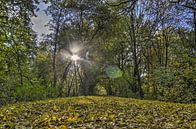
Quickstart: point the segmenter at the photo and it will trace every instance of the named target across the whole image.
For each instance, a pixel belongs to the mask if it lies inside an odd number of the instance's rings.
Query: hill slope
[[[125,128],[132,128],[136,129],[137,128],[141,129],[145,128],[154,129],[176,129],[189,128],[196,129],[196,104],[182,104],[168,103],[153,101],[149,101],[123,98],[115,97],[88,97],[78,97],[40,101],[32,102],[21,103],[10,105],[0,108],[0,128],[22,128],[26,127],[35,128],[44,128],[65,129],[69,128],[90,129],[97,128],[95,129],[104,128],[118,129]]]

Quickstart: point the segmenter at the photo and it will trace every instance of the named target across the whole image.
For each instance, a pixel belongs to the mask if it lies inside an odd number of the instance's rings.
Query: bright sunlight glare
[[[74,54],[74,55],[71,56],[71,60],[76,61],[80,59],[80,57],[79,56]]]

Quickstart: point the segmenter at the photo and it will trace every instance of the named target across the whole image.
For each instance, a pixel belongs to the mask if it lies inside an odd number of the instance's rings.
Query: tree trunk
[[[134,68],[133,75],[134,79],[136,83],[135,86],[135,91],[133,91],[139,93],[140,98],[143,98],[143,92],[141,86],[141,79],[139,70],[139,66],[137,52],[138,49],[137,44],[135,32],[134,18],[134,14],[133,12],[134,10],[131,11],[130,22],[130,33],[131,41],[133,45],[132,53],[133,53]]]
[[[163,30],[163,33],[165,45],[165,72],[167,70],[168,60],[168,41],[167,32],[166,31],[168,30]]]
[[[196,10],[194,10],[194,37],[195,43],[194,48],[196,51]]]
[[[57,43],[58,37],[60,26],[60,19],[62,11],[62,9],[60,9],[58,16],[58,18],[56,24],[56,30],[54,44],[53,60],[53,74],[54,72],[53,81],[53,86],[56,87],[57,79],[56,63],[56,59],[57,47]]]

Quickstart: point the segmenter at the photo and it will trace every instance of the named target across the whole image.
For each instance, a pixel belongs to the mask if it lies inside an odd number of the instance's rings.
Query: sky
[[[39,7],[39,11],[37,12],[36,13],[37,17],[33,17],[31,18],[33,25],[33,27],[32,27],[34,31],[38,34],[38,40],[41,40],[41,35],[44,34],[48,34],[50,33],[49,29],[50,28],[46,26],[49,21],[49,19],[47,15],[46,15],[44,11],[47,7],[48,5],[42,2],[37,6]]]

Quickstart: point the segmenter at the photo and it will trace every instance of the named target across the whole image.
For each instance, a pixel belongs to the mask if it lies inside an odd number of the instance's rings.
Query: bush
[[[44,87],[39,85],[34,86],[28,85],[24,85],[22,86],[17,86],[15,93],[13,95],[16,101],[29,101],[34,100],[43,99],[47,97],[47,95],[46,91]]]
[[[181,71],[173,71],[168,69],[166,72],[165,70],[161,68],[156,70],[152,76],[152,78],[151,82],[156,88],[156,93],[151,92],[150,96],[153,96],[154,93],[156,97],[155,99],[161,100],[164,101],[178,102],[183,103],[188,103],[192,102],[195,98],[195,92],[194,94],[195,89],[194,84],[195,86],[194,76],[194,72],[192,71],[188,71],[187,73],[187,70]],[[149,97],[149,95],[145,95],[145,97]],[[147,86],[144,86],[145,91]],[[149,84],[148,86],[150,86]]]

